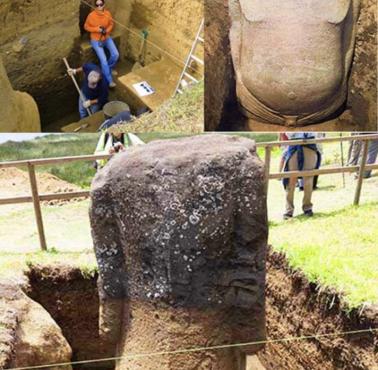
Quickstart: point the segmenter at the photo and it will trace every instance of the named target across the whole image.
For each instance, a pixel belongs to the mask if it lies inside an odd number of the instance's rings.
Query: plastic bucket
[[[120,101],[114,101],[107,103],[103,108],[103,112],[105,116],[106,119],[109,119],[124,111],[130,111],[130,108],[128,104]]]

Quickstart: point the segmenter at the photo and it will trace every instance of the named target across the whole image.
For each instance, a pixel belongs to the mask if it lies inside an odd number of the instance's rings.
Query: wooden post
[[[344,166],[344,157],[343,142],[344,141],[340,140],[341,159],[341,164],[343,168]],[[343,183],[343,184],[344,189],[346,185],[345,178],[345,172],[342,173]],[[342,133],[340,133],[340,137],[342,140]]]
[[[364,178],[365,167],[368,153],[369,140],[365,140],[363,143],[363,149],[360,167],[358,176],[357,185],[355,193],[354,204],[355,206],[359,205],[361,192],[363,180]]]
[[[270,172],[271,156],[271,152],[272,148],[270,147],[265,147],[265,172],[266,186],[265,184],[266,195],[268,195],[269,183],[270,179],[269,178]]]
[[[41,249],[46,252],[47,246],[45,236],[41,209],[37,183],[34,164],[28,163],[28,169],[31,188],[33,201],[36,220],[37,224],[40,243]]]

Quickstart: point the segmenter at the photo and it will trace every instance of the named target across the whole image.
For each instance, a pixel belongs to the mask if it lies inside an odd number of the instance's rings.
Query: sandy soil
[[[6,168],[0,169],[0,198],[3,198],[17,196],[30,195],[30,183],[28,173],[17,168],[12,167],[10,168]],[[38,190],[40,194],[49,193],[73,192],[83,190],[79,187],[60,179],[52,174],[46,173],[37,173]]]

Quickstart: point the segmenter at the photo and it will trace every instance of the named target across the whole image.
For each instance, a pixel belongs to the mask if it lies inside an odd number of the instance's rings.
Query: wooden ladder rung
[[[185,72],[184,71],[184,75],[187,77],[192,81],[196,83],[200,82],[199,81],[191,75],[189,73]]]
[[[198,63],[202,65],[204,65],[204,61],[197,57],[198,56],[193,55],[192,54],[190,58],[197,62]]]

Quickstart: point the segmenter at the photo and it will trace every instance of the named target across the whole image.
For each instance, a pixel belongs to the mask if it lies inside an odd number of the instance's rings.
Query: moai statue
[[[1,108],[0,121],[0,132],[40,132],[41,130],[40,117],[37,105],[32,97],[26,93],[19,92],[13,90],[0,57],[0,104]]]
[[[90,214],[94,246],[100,273],[99,287],[101,307],[100,311],[100,332],[104,341],[118,351],[113,353],[125,358],[117,364],[116,370],[179,370],[199,369],[236,370],[243,369],[244,355],[256,352],[259,346],[196,351],[171,355],[133,357],[132,354],[173,351],[237,343],[248,343],[265,338],[265,258],[267,239],[267,222],[264,168],[256,153],[254,142],[245,138],[217,135],[207,135],[175,140],[154,142],[142,147],[131,148],[113,158],[97,175],[92,185]]]
[[[346,101],[349,75],[354,51],[356,29],[360,0],[229,0],[232,23],[230,34],[232,54],[237,83],[237,94],[241,108],[246,116],[261,122],[276,124],[292,127],[301,126],[324,121],[341,108]]]
[[[61,330],[46,310],[39,304],[28,297],[23,291],[22,287],[13,281],[1,279],[0,284],[0,369],[30,368],[43,366],[46,370],[73,370],[70,364],[72,357],[72,350]],[[63,364],[64,362],[68,365],[55,366],[51,364]]]

